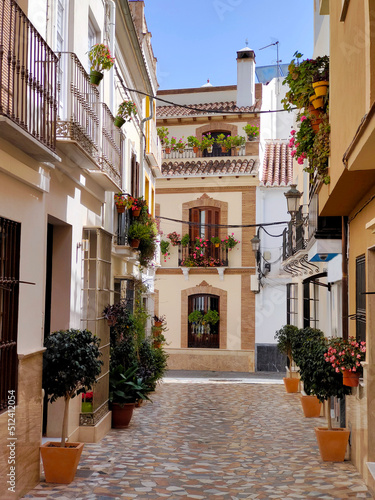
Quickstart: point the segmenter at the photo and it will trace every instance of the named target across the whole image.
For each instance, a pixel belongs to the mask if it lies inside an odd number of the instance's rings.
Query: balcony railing
[[[116,235],[116,239],[115,241],[117,245],[122,246],[127,246],[129,245],[128,234],[129,228],[131,221],[130,210],[125,210],[125,212],[123,213],[118,213],[118,222],[117,227],[118,227]]]
[[[89,81],[89,76],[75,54],[68,52],[57,53],[59,57],[58,76],[58,105],[57,138],[61,140],[77,141],[83,149],[94,161],[98,161],[100,140],[99,97],[99,92]]]
[[[188,267],[215,267],[228,266],[228,249],[221,245],[217,247],[213,244],[210,241],[204,249],[197,251],[195,244],[191,243],[185,247],[180,245],[178,250],[179,256],[179,266]]]
[[[165,160],[174,160],[194,158],[206,158],[236,156],[245,156],[245,145],[237,150],[233,149],[226,152],[222,152],[221,147],[214,147],[212,152],[208,154],[207,149],[203,151],[199,150],[195,154],[193,148],[184,148],[183,152],[175,151],[171,151],[170,153],[166,153],[165,148],[162,149],[162,158]]]
[[[56,85],[57,57],[25,15],[14,0],[2,0],[0,7],[0,115],[6,116],[52,151],[56,149]]]
[[[100,160],[101,169],[107,173],[120,187],[121,185],[121,166],[122,152],[123,136],[119,128],[114,126],[113,121],[114,118],[108,107],[104,104],[102,104],[102,144]]]

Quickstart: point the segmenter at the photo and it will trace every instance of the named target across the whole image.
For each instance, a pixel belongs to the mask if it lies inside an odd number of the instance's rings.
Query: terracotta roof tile
[[[161,169],[163,177],[183,176],[182,177],[194,176],[219,175],[231,174],[233,175],[240,174],[251,174],[253,175],[258,173],[258,161],[253,159],[248,159],[244,160],[240,159],[235,159],[233,160],[228,159],[224,160],[204,160],[194,161],[196,160],[181,162],[176,161],[164,162]]]
[[[261,185],[268,186],[286,186],[291,184],[293,180],[293,163],[290,149],[287,142],[275,141],[267,141],[265,147],[265,152],[263,164],[263,169]]]
[[[222,111],[224,114],[228,112],[248,112],[259,111],[261,106],[261,101],[257,100],[253,106],[242,107],[238,108],[235,101],[218,102],[198,104],[189,104],[190,107],[197,108],[203,111],[198,111],[174,105],[167,106],[157,105],[157,118],[179,117],[186,116],[192,116],[206,114],[211,114],[208,110],[213,110]],[[219,113],[211,113],[214,115]]]

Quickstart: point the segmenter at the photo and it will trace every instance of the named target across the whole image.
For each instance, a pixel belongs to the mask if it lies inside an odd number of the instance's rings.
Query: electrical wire
[[[233,228],[241,228],[262,227],[264,230],[264,226],[283,225],[287,225],[288,223],[287,221],[273,222],[267,223],[245,224],[234,225],[232,224],[215,224],[205,223],[186,221],[170,218],[159,216],[155,216],[155,218],[175,222],[185,224],[192,226],[218,227]],[[272,235],[267,232],[270,236],[276,237],[280,237],[284,234],[282,233],[279,235]]]

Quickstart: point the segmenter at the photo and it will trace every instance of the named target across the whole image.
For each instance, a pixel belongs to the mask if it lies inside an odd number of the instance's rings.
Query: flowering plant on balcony
[[[243,129],[247,135],[249,140],[252,140],[259,136],[259,127],[257,126],[253,126],[249,124],[246,124],[244,128],[243,126]]]
[[[231,135],[219,134],[216,139],[217,144],[221,145],[222,147],[227,149],[227,150],[231,149],[233,143],[233,139]]]
[[[137,110],[136,106],[133,101],[129,100],[124,100],[119,106],[116,114],[116,118],[121,118],[125,121],[130,121],[132,116],[136,116],[137,114]]]
[[[115,62],[115,58],[111,56],[110,50],[107,45],[99,43],[101,44],[96,44],[92,47],[88,53],[89,58],[91,66],[90,69],[92,71],[96,71],[100,72],[103,70],[107,70],[111,69]]]
[[[181,245],[184,247],[188,246],[188,245],[190,241],[190,237],[188,233],[184,235],[181,239]]]
[[[161,240],[160,243],[160,250],[165,262],[166,262],[166,260],[170,255],[169,248],[170,244],[171,243],[165,240]]]
[[[180,138],[177,142],[177,139],[174,137],[172,137],[171,142],[171,147],[173,151],[183,151],[186,145],[186,144],[182,139],[184,138]]]
[[[128,209],[132,207],[134,200],[134,198],[130,196],[125,195],[121,193],[116,193],[114,196],[114,201],[117,207],[123,207],[126,209]]]
[[[166,127],[158,127],[157,130],[157,134],[159,138],[162,145],[166,145],[168,140],[168,145],[169,143],[168,137],[169,131],[170,130]]]
[[[174,231],[168,234],[167,233],[167,238],[169,238],[173,246],[176,246],[180,244],[181,242],[181,235]]]
[[[231,233],[231,235],[227,235],[222,241],[223,245],[230,250],[231,250],[241,241],[237,240],[234,236],[234,233]]]
[[[329,342],[328,352],[324,353],[325,361],[330,363],[336,372],[344,373],[345,371],[352,372],[362,372],[361,361],[365,361],[366,346],[366,342],[357,342],[354,337],[350,337],[346,340],[342,338],[332,338]]]
[[[239,148],[245,145],[246,141],[245,137],[238,135],[234,136],[233,135],[231,139],[232,145],[232,147]]]
[[[221,240],[218,236],[214,236],[210,238],[211,243],[215,245],[215,246],[219,246],[221,244]]]
[[[199,149],[201,145],[201,141],[196,137],[194,136],[189,136],[188,135],[187,140],[188,147],[194,148],[198,148]]]
[[[212,147],[216,139],[212,138],[211,133],[208,133],[202,136],[202,140],[200,146],[201,150],[213,148]]]

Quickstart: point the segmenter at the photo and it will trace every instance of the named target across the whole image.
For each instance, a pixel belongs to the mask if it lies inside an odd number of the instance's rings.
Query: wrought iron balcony
[[[59,158],[54,154],[56,144],[56,118],[57,102],[56,97],[57,57],[38,32],[14,0],[2,0],[0,8],[0,133],[3,138],[14,144],[31,156],[41,161],[52,161]]]
[[[100,110],[99,97],[99,91],[89,81],[89,77],[75,53],[61,52],[59,56],[58,76],[58,104],[57,137],[60,147],[69,158],[87,168],[98,168],[100,137],[100,121],[99,114]],[[76,150],[71,147],[72,143],[76,146]]]
[[[115,182],[119,189],[121,189],[122,179],[121,167],[122,157],[123,135],[118,127],[115,127],[113,123],[114,118],[108,107],[104,104],[102,104],[102,144],[99,161],[101,171],[105,172],[113,182]]]
[[[196,250],[196,245],[192,243],[185,247],[180,245],[178,250],[179,258],[179,266],[186,267],[217,267],[228,266],[228,249],[221,245],[217,247],[209,241],[204,249]]]
[[[233,149],[226,152],[222,152],[222,149],[216,145],[216,147],[214,146],[212,151],[210,154],[206,149],[203,151],[199,150],[196,152],[194,152],[193,148],[184,148],[181,152],[177,151],[172,151],[167,154],[165,148],[162,149],[162,158],[167,161],[170,160],[176,160],[194,158],[204,158],[236,156],[245,156],[245,145],[237,150]]]

